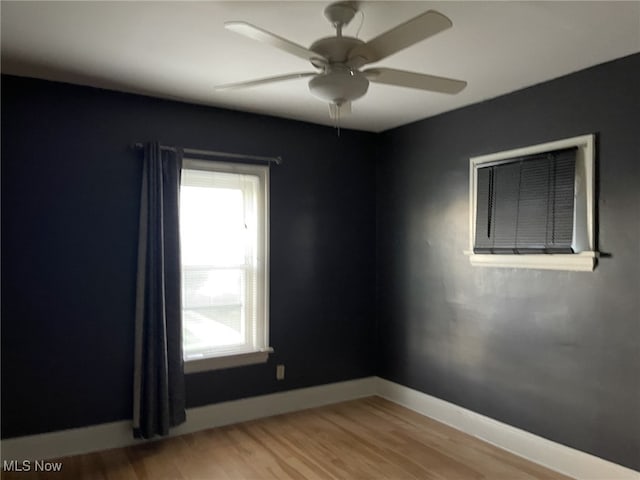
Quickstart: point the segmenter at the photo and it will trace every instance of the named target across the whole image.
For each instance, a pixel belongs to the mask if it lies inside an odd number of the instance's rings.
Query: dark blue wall
[[[271,342],[276,352],[267,364],[187,376],[187,404],[191,406],[373,375],[374,303],[375,171],[375,135],[343,130],[339,139],[334,129],[297,122],[49,82],[2,76],[2,437],[13,437],[131,418],[135,278],[141,161],[127,145],[152,139],[193,148],[283,156],[286,163],[271,170]],[[275,362],[287,365],[287,379],[280,383],[275,381]]]
[[[485,102],[383,133],[377,183],[377,283],[379,375],[555,441],[640,470],[640,55],[635,55]],[[593,273],[578,273],[512,269],[472,268],[463,252],[469,248],[469,157],[589,133],[597,134],[599,181],[599,249],[608,254]]]

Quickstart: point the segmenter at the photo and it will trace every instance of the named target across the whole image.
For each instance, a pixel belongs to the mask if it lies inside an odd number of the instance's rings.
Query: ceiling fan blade
[[[295,73],[247,81],[235,83],[219,85],[214,87],[214,89],[219,91],[253,87],[265,84],[273,83],[287,80],[307,77],[317,75],[313,72],[304,72],[300,73]]]
[[[362,71],[371,82],[418,89],[442,93],[453,94],[457,94],[467,86],[467,82],[465,81],[442,77],[387,68],[375,68]]]
[[[229,21],[224,23],[225,28],[247,37],[270,45],[294,55],[300,58],[311,61],[315,60],[321,63],[328,63],[328,60],[323,56],[286,39],[270,32],[243,21]]]
[[[433,10],[430,10],[418,16],[385,32],[366,43],[355,47],[349,54],[349,65],[357,68],[365,64],[376,62],[451,27],[452,23],[450,19],[442,14]]]

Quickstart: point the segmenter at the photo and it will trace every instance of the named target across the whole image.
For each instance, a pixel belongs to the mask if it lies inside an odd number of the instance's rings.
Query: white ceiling
[[[238,91],[215,92],[214,85],[313,69],[305,61],[222,28],[224,21],[242,19],[307,47],[318,38],[334,35],[322,11],[329,2],[288,1],[228,2],[27,2],[1,1],[2,72],[144,94],[331,125],[327,106],[309,94],[306,80],[300,79]],[[467,80],[469,85],[462,93],[452,96],[372,83],[367,95],[353,104],[353,114],[340,120],[342,127],[373,131],[381,131],[477,102],[640,51],[640,1],[616,2],[607,1],[489,2],[372,1],[359,3],[364,16],[359,37],[365,41],[431,8],[441,12],[453,20],[454,27],[381,61],[378,65]],[[355,36],[362,18],[359,14],[345,30],[345,35]]]

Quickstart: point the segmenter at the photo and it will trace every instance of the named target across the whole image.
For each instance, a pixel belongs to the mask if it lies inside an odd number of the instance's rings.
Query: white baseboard
[[[536,463],[575,478],[597,480],[640,480],[640,473],[594,456],[548,440],[415,390],[377,377],[369,377],[360,379],[276,393],[188,409],[186,423],[171,431],[171,437],[211,428],[340,402],[374,395],[378,395]],[[122,447],[143,442],[132,437],[132,426],[130,420],[4,440],[0,441],[1,460],[49,459]]]
[[[188,409],[186,423],[172,430],[170,436],[174,436],[226,425],[330,404],[375,395],[377,382],[376,376],[276,393]],[[133,438],[131,421],[119,421],[99,425],[2,440],[0,443],[2,460],[49,459],[122,447],[144,442]]]
[[[606,480],[640,480],[640,473],[600,458],[548,440],[437,398],[378,377],[377,394],[380,396],[496,446],[533,462],[577,479]]]

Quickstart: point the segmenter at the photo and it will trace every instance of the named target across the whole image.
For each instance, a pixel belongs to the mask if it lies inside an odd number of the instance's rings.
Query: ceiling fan
[[[341,1],[327,6],[323,13],[336,30],[336,36],[319,39],[307,48],[246,22],[240,21],[225,22],[224,27],[254,40],[263,42],[308,61],[316,68],[317,72],[298,72],[254,80],[217,86],[215,90],[227,90],[251,87],[293,79],[310,77],[309,88],[311,94],[329,103],[331,117],[335,119],[351,111],[351,102],[365,95],[371,82],[450,94],[457,94],[468,85],[465,81],[382,67],[360,69],[365,65],[377,62],[425,39],[451,27],[451,20],[439,12],[429,10],[409,20],[366,42],[359,39],[342,35],[342,30],[353,18],[359,9],[356,1]]]

